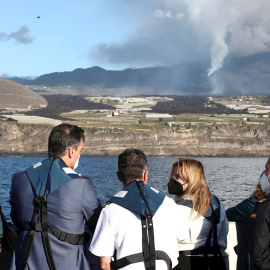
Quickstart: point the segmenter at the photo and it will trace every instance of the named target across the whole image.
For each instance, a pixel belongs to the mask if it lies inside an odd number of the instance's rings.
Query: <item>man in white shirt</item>
[[[146,156],[141,150],[135,149],[127,149],[118,157],[118,170],[117,174],[118,178],[123,184],[124,188],[111,198],[108,205],[102,210],[91,244],[90,250],[93,254],[100,257],[101,268],[106,270],[111,268],[111,262],[113,265],[113,269],[142,270],[146,269],[167,270],[177,265],[178,261],[178,243],[177,239],[184,239],[188,233],[187,224],[184,223],[181,217],[175,215],[177,210],[177,206],[174,201],[147,185],[147,177],[148,173]]]

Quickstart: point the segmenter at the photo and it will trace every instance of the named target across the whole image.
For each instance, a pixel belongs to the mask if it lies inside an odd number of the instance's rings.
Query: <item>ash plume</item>
[[[238,57],[243,57],[270,51],[270,18],[268,14],[270,13],[270,1],[264,0],[239,0],[241,1],[229,0],[150,0],[144,3],[152,10],[152,15],[146,18],[141,22],[136,30],[130,34],[128,38],[122,42],[111,44],[98,44],[90,53],[90,57],[97,59],[102,63],[107,63],[131,66],[137,68],[158,65],[172,65],[184,63],[189,63],[204,60],[209,61],[209,67],[206,74],[210,76],[217,71],[222,68],[225,58],[233,56]],[[126,1],[126,4],[140,5],[139,1]]]

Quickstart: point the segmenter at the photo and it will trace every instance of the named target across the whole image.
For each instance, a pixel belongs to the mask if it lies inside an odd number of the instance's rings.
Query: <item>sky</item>
[[[270,0],[117,0],[40,0],[36,1],[24,0],[18,0],[8,1],[0,0],[0,77],[34,77],[55,72],[73,71],[78,68],[88,68],[94,66],[99,66],[108,70],[120,70],[128,68],[139,68],[157,66],[167,66],[204,60],[209,61],[209,68],[206,72],[209,76],[222,67],[224,59],[228,57],[238,56],[242,57],[270,51]]]

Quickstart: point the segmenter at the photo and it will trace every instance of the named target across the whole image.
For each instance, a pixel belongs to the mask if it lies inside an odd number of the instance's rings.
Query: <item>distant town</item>
[[[111,109],[80,109],[79,104],[77,109],[64,112],[60,114],[62,120],[48,117],[43,117],[35,114],[35,110],[30,106],[27,108],[6,108],[1,110],[1,121],[13,121],[25,124],[41,124],[56,125],[67,119],[70,121],[75,122],[82,126],[93,127],[131,128],[140,129],[158,128],[166,126],[171,127],[181,127],[186,128],[187,126],[198,125],[225,124],[235,124],[239,123],[265,125],[270,123],[270,107],[268,97],[260,95],[242,95],[235,97],[207,97],[203,104],[203,108],[214,109],[221,105],[229,110],[229,113],[205,113],[201,112],[191,113],[173,113],[171,108],[166,112],[167,105],[175,99],[175,96],[161,96],[117,97],[109,96],[103,97],[99,96],[93,97],[85,97],[84,99],[91,103],[106,105]],[[158,104],[165,112],[160,113],[153,111],[153,108]],[[32,111],[32,115],[27,115],[28,111]],[[201,97],[192,97],[197,100]]]

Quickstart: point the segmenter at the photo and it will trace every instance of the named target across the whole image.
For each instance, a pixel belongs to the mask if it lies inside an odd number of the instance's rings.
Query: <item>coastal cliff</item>
[[[84,128],[86,139],[82,155],[89,156],[116,156],[123,150],[130,147],[142,149],[147,155],[156,156],[204,156],[209,157],[222,156],[233,157],[247,156],[262,157],[269,156],[270,150],[270,127],[262,125],[248,125],[244,124],[240,125],[213,124],[213,125],[192,126],[188,128],[171,128],[167,127],[163,129],[151,130],[129,130],[113,128]],[[0,149],[1,155],[30,155],[41,156],[46,155],[47,149],[47,142],[51,127],[47,126],[21,125],[17,124],[1,123],[0,128]]]

